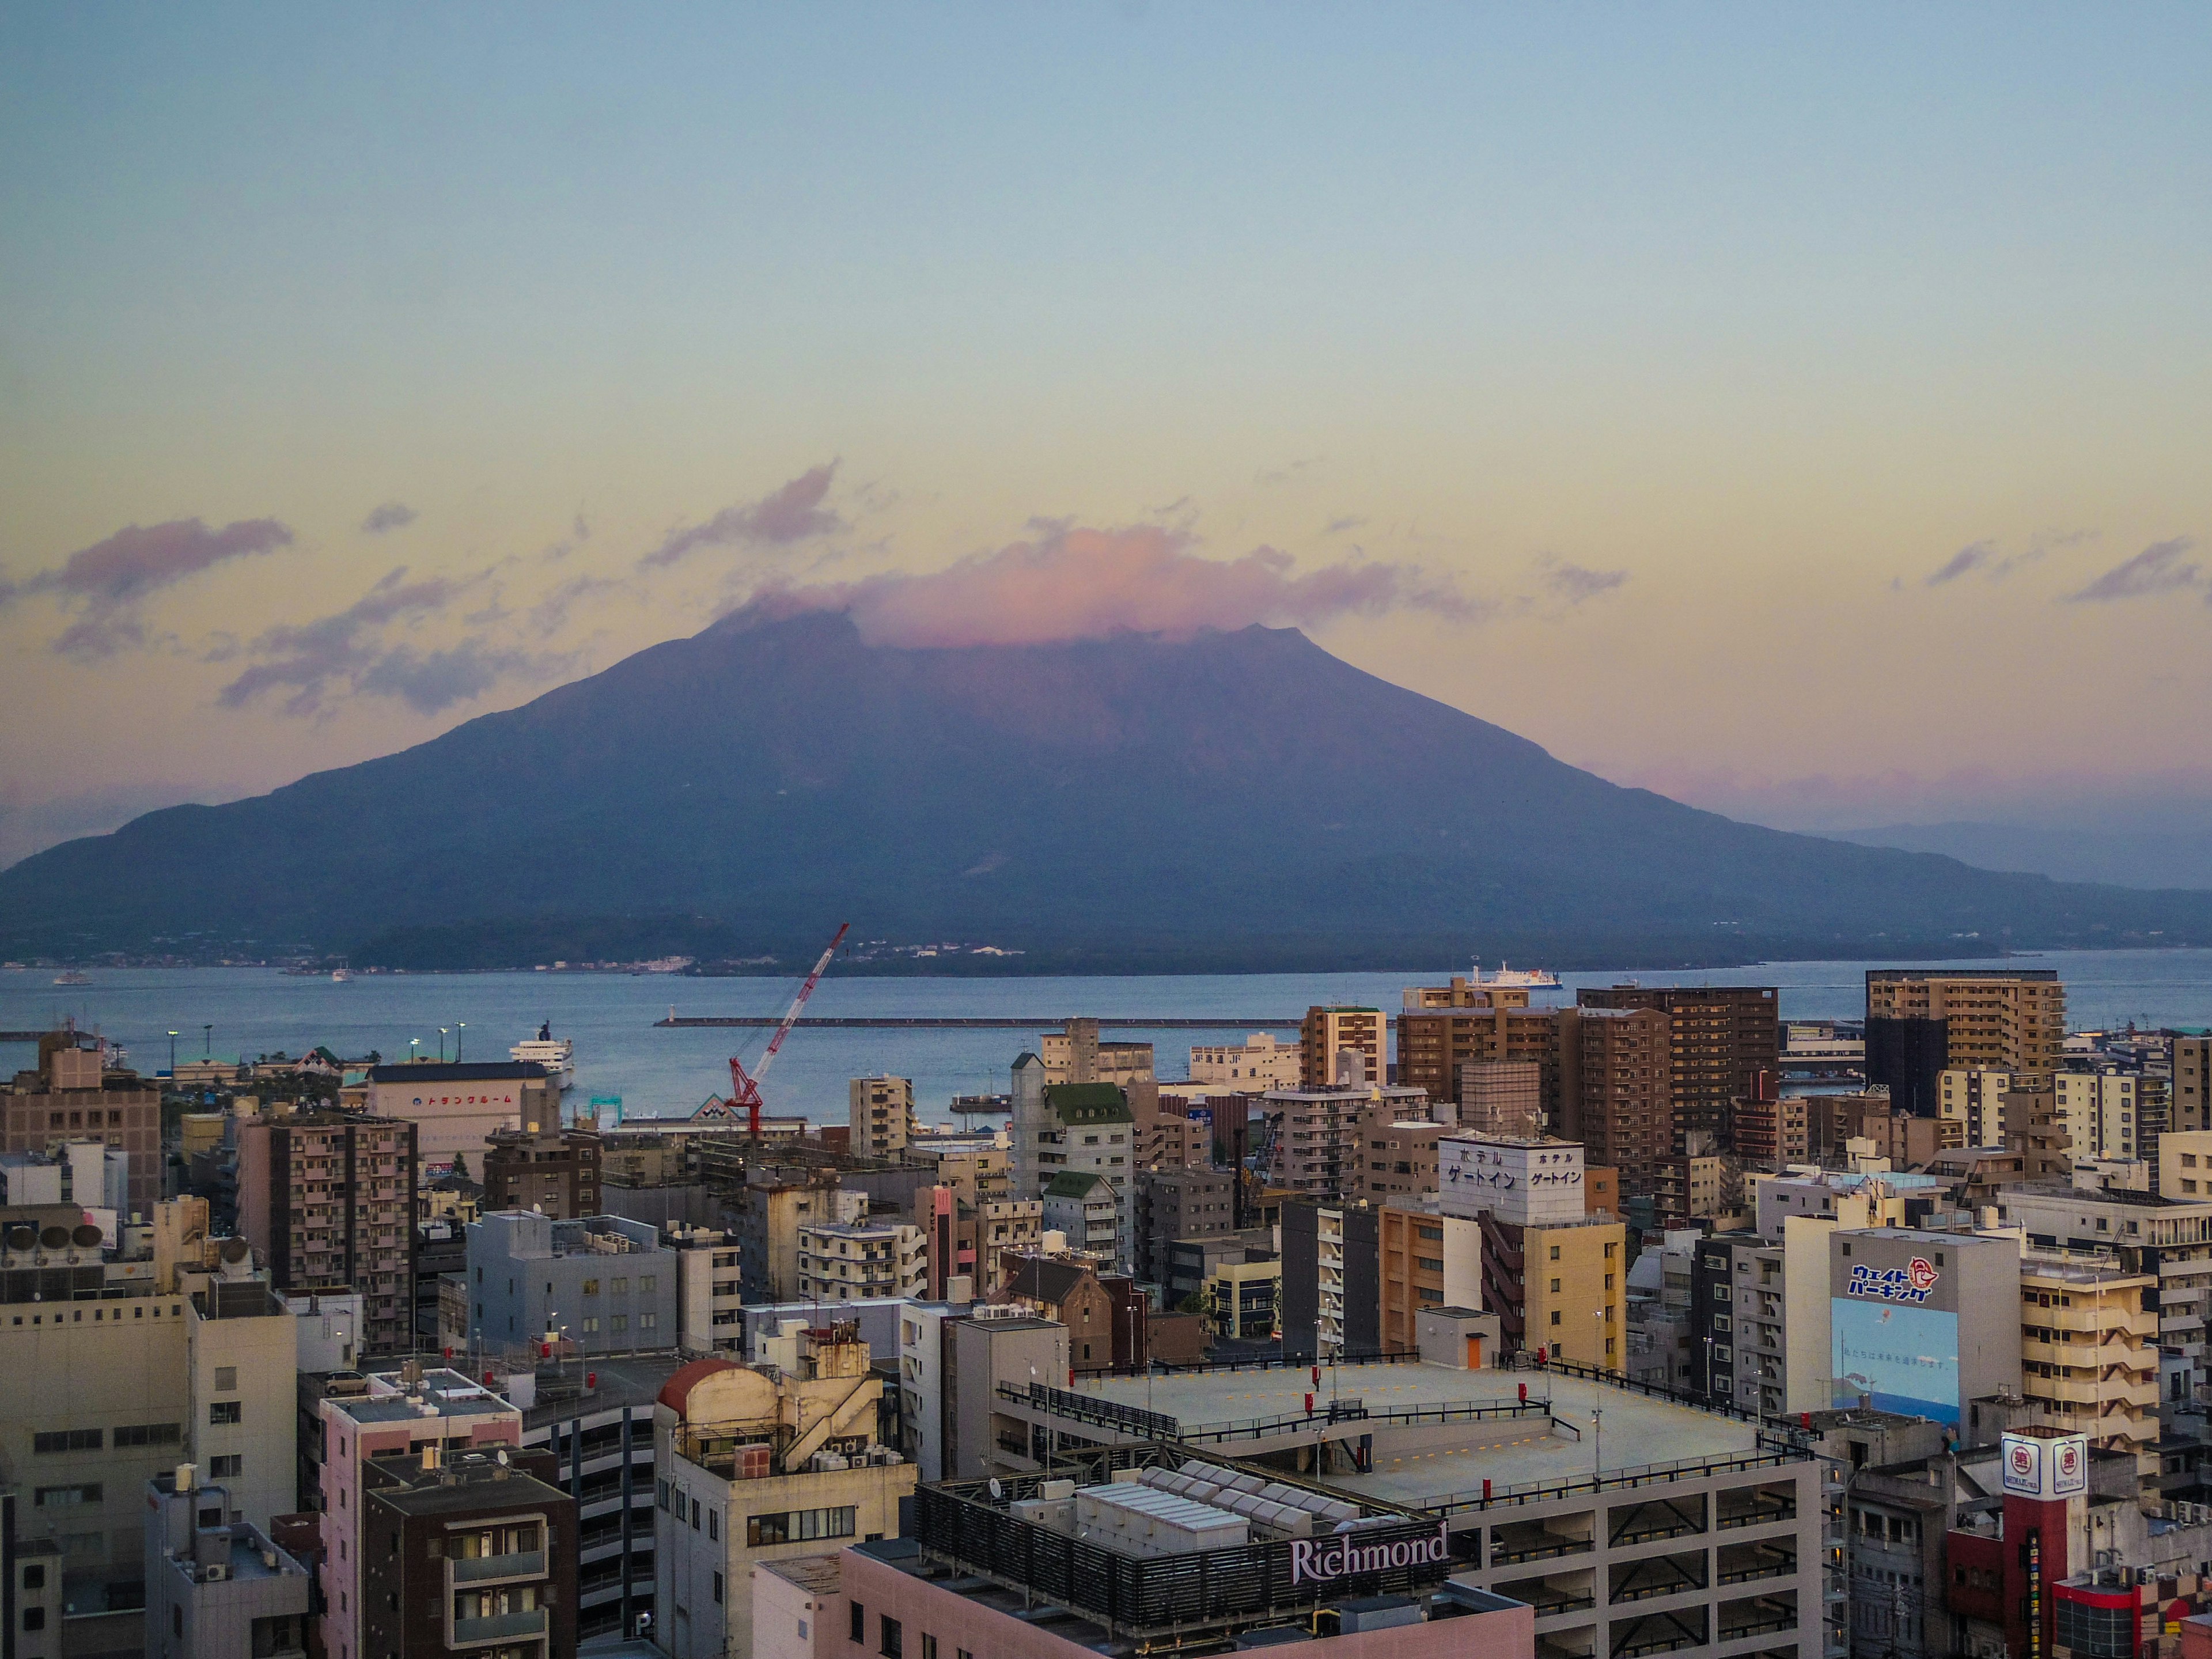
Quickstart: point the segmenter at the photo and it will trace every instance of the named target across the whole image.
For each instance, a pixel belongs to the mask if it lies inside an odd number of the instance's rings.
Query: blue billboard
[[[1856,1407],[1865,1395],[1877,1409],[1956,1425],[1961,1409],[1958,1314],[1926,1306],[1832,1297],[1832,1403],[1838,1407]]]

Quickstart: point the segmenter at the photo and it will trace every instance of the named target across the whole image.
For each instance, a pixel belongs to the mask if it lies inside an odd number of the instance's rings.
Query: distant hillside
[[[843,919],[864,939],[981,940],[1026,952],[1012,967],[1099,971],[1339,966],[1504,955],[1564,965],[1690,963],[1855,953],[1962,955],[2011,945],[2212,943],[2212,894],[2138,891],[1981,872],[1947,859],[1748,827],[1569,767],[1512,733],[1351,667],[1291,629],[943,650],[868,647],[845,617],[818,613],[766,623],[739,616],[412,749],[222,806],[178,806],[41,853],[0,874],[0,949],[79,954],[194,937],[337,951],[425,968],[604,956],[808,954]]]

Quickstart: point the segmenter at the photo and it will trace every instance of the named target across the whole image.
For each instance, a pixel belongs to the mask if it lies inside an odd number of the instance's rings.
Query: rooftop
[[[817,1597],[823,1598],[837,1595],[842,1580],[839,1555],[823,1554],[760,1562],[757,1569],[777,1576]]]
[[[419,1061],[376,1066],[369,1069],[368,1077],[372,1083],[455,1082],[544,1079],[547,1075],[546,1066],[536,1062],[513,1061],[448,1063]]]
[[[408,1462],[377,1465],[377,1481],[364,1487],[364,1506],[371,1501],[414,1516],[567,1504],[572,1501],[556,1487],[513,1465],[503,1450],[497,1455],[466,1454],[444,1459],[437,1468],[427,1468]]]
[[[433,1416],[455,1418],[501,1415],[516,1410],[506,1399],[457,1371],[441,1367],[424,1370],[420,1382],[410,1389],[398,1371],[371,1374],[361,1379],[368,1390],[361,1395],[337,1391],[345,1385],[341,1374],[333,1374],[325,1397],[330,1406],[360,1424],[394,1423]]]

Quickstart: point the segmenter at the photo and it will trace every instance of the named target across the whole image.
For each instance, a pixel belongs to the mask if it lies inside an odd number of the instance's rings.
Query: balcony
[[[485,1557],[451,1559],[449,1562],[453,1583],[478,1586],[507,1581],[543,1578],[546,1574],[546,1554],[543,1549]]]
[[[455,1619],[453,1623],[453,1642],[454,1645],[476,1644],[514,1638],[543,1636],[547,1629],[547,1609],[537,1609],[476,1619]]]

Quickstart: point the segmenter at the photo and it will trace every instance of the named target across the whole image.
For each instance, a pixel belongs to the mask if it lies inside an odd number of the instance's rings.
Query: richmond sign
[[[1445,1563],[1450,1559],[1447,1524],[1440,1521],[1434,1536],[1362,1545],[1355,1534],[1317,1540],[1291,1540],[1291,1581],[1294,1585],[1302,1582],[1320,1583],[1360,1573],[1419,1565]]]

